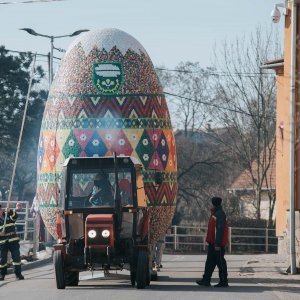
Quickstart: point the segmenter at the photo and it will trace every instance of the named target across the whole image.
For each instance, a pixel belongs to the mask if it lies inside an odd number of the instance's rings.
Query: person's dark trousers
[[[14,241],[9,243],[9,250],[11,253],[12,258],[14,267],[14,270],[17,277],[21,276],[21,265],[20,252],[20,248],[19,241]]]
[[[1,254],[0,261],[0,273],[3,277],[4,276],[7,274],[7,262],[8,246],[8,242],[5,243],[0,245],[0,256]]]
[[[219,270],[219,274],[220,282],[226,283],[228,282],[227,275],[228,277],[227,270],[227,265],[226,261],[224,257],[225,253],[225,247],[221,247],[220,251],[216,251],[214,245],[210,244],[209,243],[207,257],[205,265],[205,271],[203,276],[203,280],[210,283],[211,278],[216,266],[217,266]]]
[[[15,274],[19,277],[21,274],[21,265],[20,252],[20,248],[19,241],[14,241],[12,242],[7,242],[0,246],[1,256],[0,264],[1,268],[0,269],[1,275],[6,275],[7,269],[7,256],[9,250],[11,253],[12,258],[14,267]]]

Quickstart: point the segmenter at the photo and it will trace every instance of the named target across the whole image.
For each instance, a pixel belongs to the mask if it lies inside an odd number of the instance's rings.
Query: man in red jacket
[[[226,219],[226,215],[221,206],[222,200],[220,197],[213,197],[211,200],[213,207],[211,210],[211,215],[208,224],[208,229],[206,239],[207,244],[208,242],[208,250],[204,274],[202,279],[196,281],[197,284],[203,286],[211,286],[210,281],[215,268],[217,266],[219,270],[219,274],[220,282],[214,287],[229,287],[228,282],[227,265],[226,261],[224,257],[225,251],[225,247],[228,242],[228,227]]]

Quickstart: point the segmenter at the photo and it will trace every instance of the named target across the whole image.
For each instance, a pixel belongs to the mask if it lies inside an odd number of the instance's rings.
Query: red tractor
[[[145,288],[150,282],[152,264],[150,260],[149,237],[149,217],[142,175],[142,167],[134,157],[113,157],[81,158],[68,158],[63,167],[63,173],[61,189],[61,206],[57,213],[57,220],[59,240],[54,247],[54,264],[57,289],[63,289],[67,286],[77,286],[79,281],[79,272],[84,271],[102,270],[106,273],[110,270],[119,270],[126,269],[130,271],[131,284],[139,289]]]

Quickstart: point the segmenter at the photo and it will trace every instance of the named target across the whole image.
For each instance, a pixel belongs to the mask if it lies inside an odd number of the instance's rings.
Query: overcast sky
[[[222,41],[253,32],[257,26],[268,27],[272,25],[278,27],[280,36],[282,38],[283,26],[283,21],[276,25],[271,22],[270,13],[274,5],[279,0],[205,0],[110,0],[69,0],[61,2],[22,4],[0,5],[0,43],[10,49],[22,51],[31,51],[46,54],[50,49],[50,41],[45,38],[33,36],[17,29],[24,27],[31,28],[40,33],[51,35],[60,35],[69,34],[78,29],[88,29],[114,27],[126,31],[137,39],[146,49],[155,65],[164,65],[170,68],[174,67],[181,61],[199,61],[203,67],[210,65],[211,54],[215,44],[220,45]],[[55,39],[55,46],[66,49],[71,42],[72,38]],[[10,0],[16,2],[22,0]],[[59,52],[54,55],[60,56]]]

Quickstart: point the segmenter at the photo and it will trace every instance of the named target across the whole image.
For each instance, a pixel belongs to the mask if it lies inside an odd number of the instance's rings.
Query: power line
[[[34,55],[48,57],[48,55],[42,54],[38,54],[37,52],[37,54],[30,52],[21,51],[6,49],[4,49],[5,51],[14,53],[25,54],[29,54],[33,56]]]
[[[29,0],[27,1],[12,1],[14,2],[10,1],[0,2],[0,4],[4,5],[11,4],[27,4],[38,3],[45,2],[43,3],[50,2],[65,1],[67,0]]]
[[[4,49],[5,51],[14,53],[25,54],[29,54],[33,56],[35,55],[44,57],[48,57],[48,55],[44,54],[40,54],[38,53],[36,54],[29,51],[28,52],[22,51],[12,50],[8,49]],[[52,57],[59,60],[61,60],[61,58],[56,57]]]
[[[162,68],[156,67],[155,69],[163,71],[172,72],[184,73],[195,74],[201,74],[204,76],[224,76],[229,77],[233,76],[252,77],[257,77],[261,76],[268,77],[274,77],[275,75],[268,73],[262,73],[238,72],[229,73],[223,72],[216,72],[198,71],[180,70],[176,69],[172,69]]]
[[[190,98],[179,95],[178,95],[164,91],[164,94],[179,98],[198,103],[209,106],[215,107],[215,108],[229,111],[241,114],[246,115],[253,118],[253,114],[251,114],[241,110],[242,109],[236,109],[224,107],[219,105],[208,102]],[[263,116],[267,119],[276,120],[276,118],[271,116]]]
[[[48,61],[44,60],[35,60],[38,62],[48,63]],[[55,61],[52,63],[58,64],[60,63]]]
[[[228,76],[226,77],[235,76],[254,77],[263,76],[268,77],[272,77],[276,76],[268,73],[246,73],[248,72],[242,73],[234,73],[216,72],[196,71],[181,70],[162,68],[156,67],[155,69],[163,71],[171,72],[186,73],[194,74],[201,73],[202,75],[209,76]],[[27,54],[34,55],[36,54],[29,51],[29,52],[20,51],[14,50],[6,49],[4,50],[10,52],[14,53]],[[41,54],[37,53],[37,56],[49,57],[45,54]],[[61,58],[53,56],[54,59],[61,60]],[[58,48],[57,50],[64,50],[59,48]]]
[[[191,101],[205,105],[214,107],[220,109],[226,110],[237,113],[242,114],[249,116],[251,116],[251,114],[243,111],[241,110],[234,109],[223,107],[219,105],[208,102],[190,98],[179,95],[178,95],[164,91],[164,94],[179,98],[184,99],[190,101]]]

